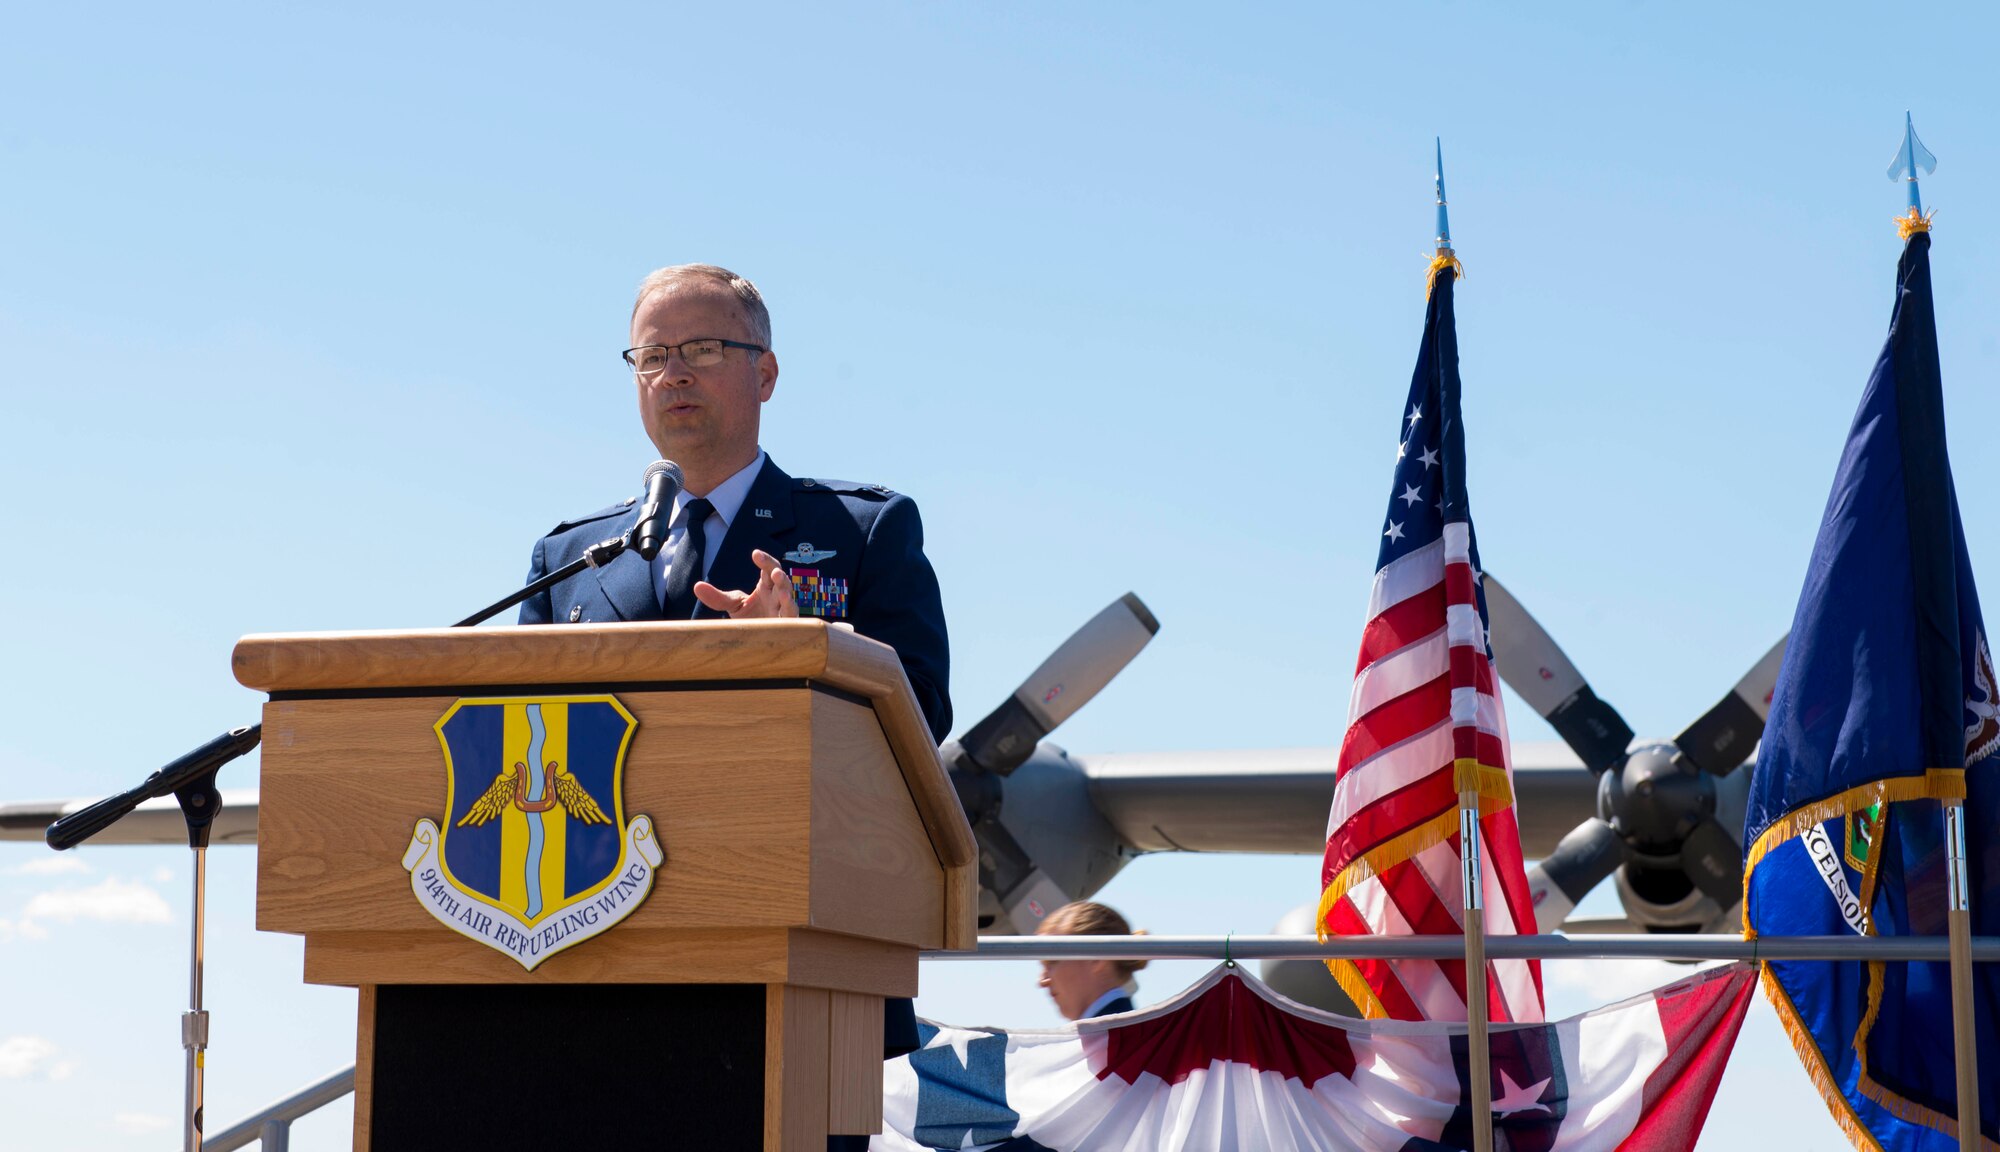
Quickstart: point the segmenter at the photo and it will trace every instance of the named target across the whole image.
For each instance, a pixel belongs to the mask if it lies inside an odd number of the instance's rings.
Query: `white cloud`
[[[23,939],[36,940],[46,939],[47,931],[31,921],[12,921],[0,918],[0,943],[18,936]]]
[[[0,1079],[23,1079],[36,1075],[56,1052],[55,1044],[39,1036],[17,1035],[0,1039]]]
[[[53,1081],[67,1080],[73,1075],[80,1065],[80,1061],[72,1059],[58,1061],[49,1069],[49,1079]]]
[[[170,882],[174,876],[173,870],[164,866],[155,869],[152,875],[154,882],[160,884],[164,884]]]
[[[177,1121],[173,1118],[156,1114],[121,1112],[113,1116],[112,1125],[122,1132],[133,1133],[149,1133],[167,1130],[175,1126]]]
[[[130,924],[169,924],[173,918],[170,908],[158,892],[142,883],[107,877],[103,882],[86,888],[66,889],[40,893],[31,898],[22,912],[24,936],[31,920],[56,920],[66,923],[82,920]]]
[[[9,875],[39,876],[88,873],[92,871],[90,865],[74,852],[33,857],[4,871]]]

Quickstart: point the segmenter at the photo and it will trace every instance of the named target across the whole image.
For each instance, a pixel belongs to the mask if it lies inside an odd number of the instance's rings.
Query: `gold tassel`
[[[1454,761],[1454,790],[1461,793],[1475,789],[1479,792],[1481,816],[1486,816],[1513,804],[1514,799],[1509,778],[1505,769],[1484,765],[1471,758],[1459,758]]]
[[[1456,277],[1462,279],[1465,274],[1462,265],[1451,248],[1440,248],[1429,264],[1426,279],[1426,299],[1428,300],[1434,288],[1438,276],[1444,269],[1449,268],[1453,271]]]
[[[1936,213],[1935,209],[1920,215],[1917,209],[1912,206],[1905,215],[1893,218],[1901,240],[1907,241],[1912,235],[1920,232],[1927,233],[1932,230],[1932,221]]]

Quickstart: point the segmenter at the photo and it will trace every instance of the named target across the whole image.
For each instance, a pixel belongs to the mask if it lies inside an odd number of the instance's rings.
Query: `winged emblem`
[[[518,762],[501,771],[458,823],[458,827],[479,826],[498,816],[511,804],[526,812],[541,812],[560,804],[570,817],[585,823],[611,824],[611,820],[577,779],[553,760],[543,767],[545,785],[541,799],[531,799],[526,795],[528,774],[524,763]]]
[[[402,860],[415,899],[448,930],[496,950],[531,970],[550,956],[608,930],[643,903],[665,858],[651,817],[626,811],[623,798],[624,760],[638,721],[613,695],[459,698],[434,724],[446,770],[445,813],[417,821]]]

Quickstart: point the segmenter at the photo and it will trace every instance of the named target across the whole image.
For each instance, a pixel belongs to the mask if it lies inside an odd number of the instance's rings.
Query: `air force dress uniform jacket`
[[[779,558],[793,580],[801,615],[849,622],[858,633],[888,644],[896,651],[934,737],[941,742],[950,729],[947,635],[937,578],[922,549],[922,527],[915,501],[880,486],[789,476],[767,457],[719,546],[711,540],[708,581],[724,590],[749,591],[760,576],[751,554],[757,548]],[[588,569],[521,604],[519,622],[525,624],[660,620],[664,616],[649,563],[629,549],[600,569]],[[558,525],[534,546],[529,582],[579,558],[590,545],[635,529],[639,513],[636,499]],[[723,615],[697,604],[695,619],[719,619]]]
[[[760,575],[750,554],[757,548],[779,558],[793,579],[801,615],[848,621],[857,632],[895,648],[934,738],[942,742],[952,723],[948,691],[948,644],[938,581],[922,549],[922,526],[914,500],[883,487],[786,475],[768,456],[719,546],[712,542],[707,580],[721,589],[741,591],[752,588]],[[650,564],[630,549],[605,566],[586,570],[521,604],[520,624],[662,620]],[[578,559],[590,545],[635,529],[639,502],[634,499],[561,524],[535,544],[527,583]],[[885,1001],[885,1059],[919,1047],[911,1001],[894,998]],[[721,618],[720,614],[698,604],[695,619]]]

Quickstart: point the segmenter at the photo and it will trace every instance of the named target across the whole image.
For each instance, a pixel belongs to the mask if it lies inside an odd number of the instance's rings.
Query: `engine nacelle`
[[[1739,932],[1741,927],[1741,900],[1724,908],[1693,885],[1676,858],[1662,858],[1656,864],[1642,857],[1623,864],[1614,875],[1615,889],[1629,921],[1645,932],[1664,933]],[[1713,777],[1715,818],[1741,842],[1753,765],[1747,764],[1723,777]]]
[[[1033,867],[1020,878],[982,847],[978,930],[983,934],[1031,934],[1042,918],[1065,902],[1086,899],[1100,890],[1140,852],[1124,842],[1095,806],[1083,768],[1059,746],[1039,743],[1029,758],[1005,778],[985,777],[981,788],[999,790],[978,819],[995,820],[1010,836]]]

